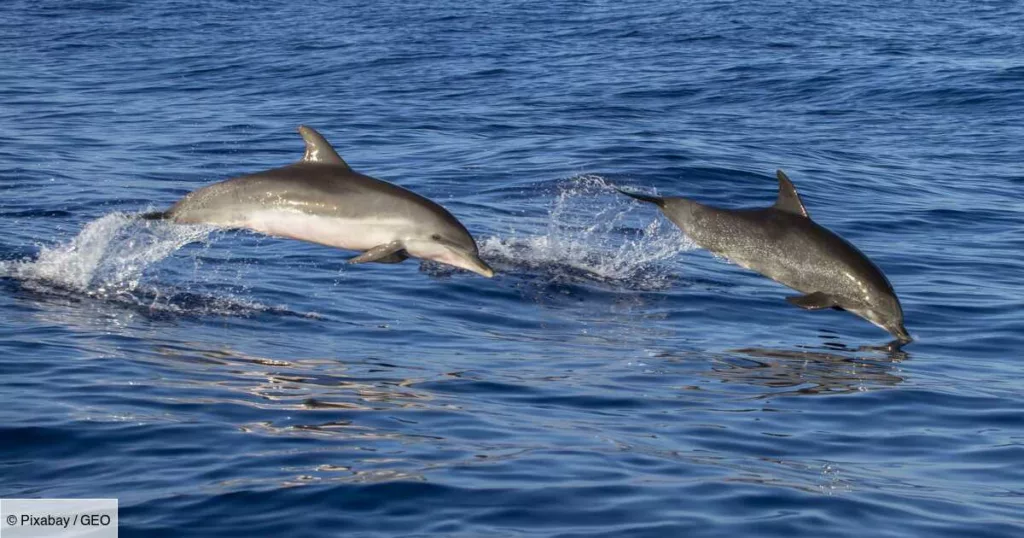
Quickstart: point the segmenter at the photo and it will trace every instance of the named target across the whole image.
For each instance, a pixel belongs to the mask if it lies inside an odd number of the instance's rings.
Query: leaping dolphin
[[[800,296],[787,297],[787,301],[802,308],[812,310],[831,308],[849,311],[888,331],[904,344],[912,340],[904,326],[901,305],[890,283],[878,267],[854,246],[834,233],[812,221],[793,184],[780,169],[777,173],[779,191],[776,203],[772,207],[734,210],[707,206],[685,198],[649,196],[620,190],[623,194],[659,206],[665,215],[698,245],[731,261],[805,294]]]
[[[294,164],[227,180],[204,187],[188,194],[166,211],[141,215],[147,219],[166,219],[178,223],[206,224],[224,228],[244,228],[269,235],[296,239],[344,249],[365,252],[348,260],[349,263],[398,263],[409,257],[431,260],[491,277],[495,272],[479,257],[477,244],[464,226],[450,213],[435,202],[401,187],[355,172],[316,130],[300,125],[299,130],[306,144],[304,157]]]

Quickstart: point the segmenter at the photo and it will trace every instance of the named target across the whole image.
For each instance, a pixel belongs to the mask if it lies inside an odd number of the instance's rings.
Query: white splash
[[[482,257],[503,272],[531,271],[540,273],[556,282],[594,281],[639,289],[660,289],[670,285],[671,273],[665,262],[675,257],[678,253],[696,248],[676,227],[659,215],[656,208],[647,204],[643,211],[637,211],[639,204],[618,193],[606,179],[595,175],[573,177],[559,188],[544,235],[518,235],[484,238],[480,244]]]
[[[53,246],[43,246],[35,259],[0,263],[0,275],[27,281],[34,281],[95,296],[102,296],[136,290],[148,266],[165,258],[186,244],[205,240],[213,229],[200,226],[171,226],[161,223],[143,221],[123,213],[111,213],[87,224],[77,236],[67,243]]]

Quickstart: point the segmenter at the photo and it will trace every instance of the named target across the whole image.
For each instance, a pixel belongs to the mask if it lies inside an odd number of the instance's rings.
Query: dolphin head
[[[893,335],[902,343],[910,343],[913,339],[909,334],[905,327],[902,318],[902,314],[898,318],[892,319],[886,325],[882,325],[882,327]]]
[[[461,226],[454,226],[448,225],[421,230],[415,237],[408,238],[404,241],[406,253],[414,257],[430,260],[474,272],[489,278],[494,276],[494,270],[479,257],[478,247],[470,234]]]
[[[884,293],[877,296],[870,306],[856,313],[879,327],[889,332],[903,343],[913,341],[904,325],[903,312],[898,298],[892,293]]]

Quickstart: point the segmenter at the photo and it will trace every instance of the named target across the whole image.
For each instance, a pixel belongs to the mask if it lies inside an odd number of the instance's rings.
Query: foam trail
[[[578,282],[593,281],[630,288],[645,289],[660,289],[671,285],[672,275],[665,262],[681,252],[697,248],[679,230],[652,211],[641,213],[632,210],[638,206],[616,192],[615,187],[601,176],[586,175],[575,177],[561,185],[543,235],[514,235],[510,237],[487,237],[480,244],[482,256],[503,272],[527,271],[538,272],[555,282]]]

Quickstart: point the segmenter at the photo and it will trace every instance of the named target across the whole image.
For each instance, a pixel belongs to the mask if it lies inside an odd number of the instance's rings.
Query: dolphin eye
[[[440,234],[433,234],[431,237],[432,240],[439,241],[441,240],[441,238]]]

